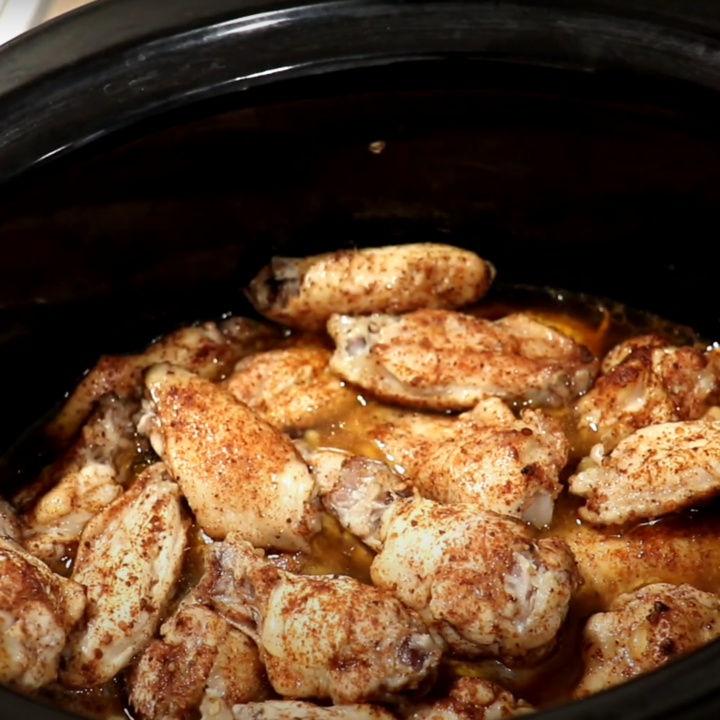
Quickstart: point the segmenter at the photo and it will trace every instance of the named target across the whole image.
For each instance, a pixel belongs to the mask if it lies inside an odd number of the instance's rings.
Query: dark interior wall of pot
[[[0,452],[103,352],[131,351],[175,324],[227,312],[250,311],[238,289],[272,253],[302,254],[344,246],[437,239],[471,247],[496,263],[503,281],[555,286],[608,296],[698,327],[706,336],[720,338],[714,298],[717,219],[720,208],[720,144],[717,137],[718,101],[701,91],[640,77],[581,74],[488,63],[442,61],[401,65],[286,82],[188,109],[112,137],[6,190],[0,213],[0,365],[9,413],[0,414]]]

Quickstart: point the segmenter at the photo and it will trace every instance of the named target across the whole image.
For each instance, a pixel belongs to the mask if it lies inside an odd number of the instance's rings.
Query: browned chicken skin
[[[253,355],[240,361],[225,384],[235,398],[245,403],[267,421],[282,430],[304,429],[317,425],[328,417],[332,418],[351,408],[357,401],[357,394],[347,387],[339,377],[329,372],[328,363],[332,353],[322,346],[305,346],[274,350]]]
[[[572,554],[564,541],[554,537],[536,541],[524,523],[466,504],[443,505],[418,497],[406,497],[402,481],[380,463],[351,455],[339,463],[344,454],[319,451],[309,458],[322,487],[324,505],[344,525],[379,551],[370,568],[374,585],[389,590],[406,605],[418,611],[427,625],[436,629],[454,653],[467,656],[498,656],[508,659],[539,659],[552,649],[579,580]]]
[[[176,588],[186,543],[187,519],[181,504],[181,493],[162,464],[156,464],[144,471],[131,488],[97,515],[86,525],[81,537],[72,578],[87,589],[88,601],[85,621],[72,633],[64,652],[66,663],[60,679],[66,686],[80,688],[102,684],[114,677],[151,638]]]
[[[388,592],[343,576],[300,576],[280,570],[257,555],[255,550],[236,535],[230,535],[225,542],[214,544],[208,571],[199,589],[199,597],[210,602],[227,620],[252,637],[258,645],[271,683],[276,692],[286,697],[330,699],[336,704],[345,704],[393,700],[395,693],[416,688],[435,673],[441,654],[441,647],[414,612],[406,608]]]
[[[122,494],[125,484],[132,478],[132,466],[142,444],[137,438],[133,418],[140,404],[129,400],[120,400],[112,396],[104,396],[83,429],[79,437],[67,452],[55,463],[44,471],[36,484],[39,489],[46,487],[51,488],[37,498],[23,517],[25,528],[23,543],[27,550],[58,571],[62,566],[63,558],[70,557],[86,523],[96,514]]]
[[[380,533],[384,546],[371,565],[371,575],[375,585],[389,590],[407,605],[418,611],[429,626],[435,627],[455,653],[467,656],[497,656],[510,661],[521,659],[531,664],[551,651],[567,613],[572,595],[580,583],[573,556],[565,542],[557,538],[533,539],[527,527],[519,521],[462,504],[443,506],[427,499],[398,500],[384,517]]]
[[[688,585],[673,585],[659,583],[647,586],[633,593],[619,596],[613,603],[608,612],[596,614],[589,619],[583,633],[584,674],[574,693],[577,698],[621,683],[639,674],[652,670],[701,646],[720,635],[720,596],[700,591]]]
[[[96,402],[104,395],[111,393],[120,398],[139,398],[142,392],[142,377],[145,370],[155,364],[169,362],[215,381],[229,371],[237,360],[247,354],[254,352],[275,341],[277,336],[274,330],[262,324],[240,318],[231,318],[220,325],[210,322],[197,326],[183,328],[165,336],[153,344],[142,354],[122,356],[103,356],[76,387],[60,412],[46,427],[45,433],[61,445],[67,443],[75,434],[91,412]]]
[[[672,347],[657,336],[651,335],[627,341],[610,351],[603,363],[603,375],[599,377],[593,387],[576,405],[579,429],[590,441],[602,443],[606,451],[610,451],[622,440],[638,429],[660,423],[699,419],[705,414],[718,391],[718,361],[715,353],[702,353],[691,347]]]
[[[421,308],[454,308],[475,302],[487,292],[495,274],[493,266],[473,253],[456,247],[426,243],[342,251],[304,258],[275,258],[251,282],[246,294],[261,314],[284,325],[311,331],[323,330],[331,313],[362,314],[377,312],[404,312]]]
[[[329,319],[327,329],[337,346],[329,367],[346,380],[370,392],[381,400],[432,410],[466,410],[488,397],[530,402],[542,405],[557,405],[574,398],[589,388],[597,371],[598,363],[588,350],[560,332],[523,314],[510,315],[493,322],[457,312],[438,310],[419,310],[403,316],[377,314],[359,317],[335,314]]]
[[[52,681],[57,677],[62,652],[68,634],[84,612],[86,601],[84,589],[77,583],[54,574],[45,564],[27,553],[12,540],[0,537],[0,681],[21,690],[35,690]]]
[[[48,436],[67,452],[9,504],[0,503],[0,597],[4,632],[0,650],[0,680],[22,691],[91,698],[127,681],[131,709],[138,720],[333,720],[493,720],[533,710],[487,677],[518,689],[553,649],[572,596],[582,616],[597,610],[584,631],[585,673],[575,693],[580,697],[662,664],[719,635],[720,597],[700,591],[720,588],[720,542],[699,527],[704,511],[634,527],[629,524],[691,506],[720,493],[719,351],[672,347],[657,335],[634,338],[613,348],[602,361],[602,375],[591,388],[599,363],[582,343],[600,353],[609,327],[604,321],[590,341],[585,323],[533,310],[491,321],[452,311],[483,296],[496,276],[493,266],[472,253],[448,246],[424,244],[331,253],[302,259],[276,258],[252,282],[247,295],[262,314],[297,330],[328,331],[337,346],[331,354],[326,336],[297,334],[239,318],[171,332],[139,355],[101,358],[48,428]],[[574,458],[598,441],[568,483],[587,502],[575,517],[575,499],[561,497],[561,522],[550,525],[571,446]],[[163,460],[135,479],[134,458],[149,451],[149,441]],[[444,651],[452,673],[481,673],[433,684]],[[378,416],[351,438],[359,405]],[[36,556],[67,572],[80,539],[71,581],[53,574]],[[331,438],[367,458],[323,446],[321,438]],[[189,547],[187,501],[196,521]],[[305,442],[284,435],[306,429]],[[334,574],[341,569],[372,585]],[[273,552],[267,559],[247,541]]]
[[[199,712],[203,720],[233,720],[232,708],[236,705],[262,699],[265,694],[265,674],[255,643],[241,632],[233,628],[215,612],[189,598],[161,627],[161,639],[153,640],[146,648],[128,678],[129,701],[140,720],[187,720]]]
[[[518,420],[500,400],[494,398],[482,402],[472,411],[453,419],[444,416],[403,413],[383,422],[384,418],[368,434],[383,452],[388,462],[400,468],[422,495],[442,503],[466,502],[505,515],[520,518],[539,526],[549,524],[552,518],[553,504],[562,489],[558,475],[567,462],[569,445],[559,423],[537,410],[525,409]]]
[[[575,524],[557,533],[566,540],[572,551],[584,582],[580,591],[584,604],[595,610],[608,607],[621,594],[635,591],[650,582],[655,583],[689,584],[706,591],[720,587],[720,541],[715,520],[709,517],[695,518],[689,522],[682,518],[669,518],[635,527],[619,536],[613,529],[598,528],[586,523]]]
[[[314,484],[307,467],[300,457],[291,440],[219,386],[183,369],[167,365],[157,365],[147,373],[145,382],[151,397],[149,414],[139,423],[139,429],[149,435],[152,444],[179,484],[201,528],[214,539],[221,539],[232,530],[241,531],[247,540],[259,547],[295,550],[308,548],[307,539],[321,529]]]
[[[653,425],[639,430],[623,440],[610,454],[604,454],[602,445],[596,445],[587,459],[582,462],[578,470],[569,480],[570,492],[588,500],[579,511],[581,518],[602,525],[619,524],[657,517],[686,508],[720,494],[720,422],[700,421],[688,421]]]

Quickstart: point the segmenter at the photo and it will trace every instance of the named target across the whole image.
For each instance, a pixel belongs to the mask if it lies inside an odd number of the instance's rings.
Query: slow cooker
[[[182,322],[250,311],[239,289],[273,253],[302,255],[339,247],[434,239],[476,249],[502,269],[503,282],[547,286],[613,298],[696,328],[705,338],[720,340],[717,296],[720,195],[720,6],[709,0],[480,0],[436,2],[361,0],[102,0],[48,24],[0,48],[0,376],[3,380],[0,446],[2,483],[12,484],[20,462],[12,449],[27,430],[49,413],[100,353],[132,351]],[[705,718],[720,714],[720,640],[655,672],[595,696],[542,712],[550,720]],[[53,720],[72,716],[0,689],[0,718]]]

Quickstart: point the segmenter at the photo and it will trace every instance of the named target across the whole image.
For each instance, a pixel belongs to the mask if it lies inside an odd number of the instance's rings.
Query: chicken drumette
[[[408,497],[402,481],[380,462],[332,451],[319,451],[309,458],[322,489],[324,506],[346,527],[379,551],[371,566],[372,581],[379,587],[389,590],[406,605],[418,611],[427,625],[436,629],[455,653],[470,656],[498,656],[510,661],[522,658],[527,662],[541,657],[550,650],[565,618],[572,594],[580,582],[568,544],[557,538],[534,540],[529,529],[521,522],[466,504],[443,505],[417,497]]]
[[[381,314],[359,317],[332,315],[326,328],[337,345],[329,367],[346,380],[370,392],[382,400],[433,410],[462,410],[472,408],[481,400],[490,397],[547,405],[557,405],[572,399],[589,388],[596,374],[598,363],[588,350],[560,332],[523,314],[510,315],[493,322],[456,312],[437,310],[419,310],[403,316]]]
[[[254,639],[258,646],[274,691],[286,697],[329,699],[338,704],[393,700],[395,693],[416,688],[435,673],[441,654],[441,647],[416,614],[407,608],[388,592],[343,576],[301,576],[280,570],[260,557],[253,547],[234,534],[213,546],[207,573],[199,588],[198,597],[208,602],[230,622]]]
[[[486,293],[495,275],[493,266],[473,253],[459,248],[445,245],[426,243],[342,251],[304,258],[275,258],[249,283],[248,297],[260,313],[282,324],[307,330],[321,330],[332,313],[356,314],[378,312],[403,312],[420,308],[456,308],[476,301]]]
[[[64,654],[66,663],[60,679],[66,686],[80,688],[98,685],[113,678],[152,637],[174,591],[179,578],[186,541],[187,521],[182,507],[180,489],[170,478],[163,464],[156,464],[144,471],[131,488],[97,515],[86,525],[81,537],[72,578],[87,589],[88,602],[85,619],[70,636]]]
[[[151,399],[147,404],[148,412],[138,425],[139,429],[149,435],[152,445],[179,484],[200,525],[212,538],[221,539],[231,530],[239,530],[254,546],[287,550],[308,549],[307,539],[321,529],[313,479],[289,437],[263,420],[246,405],[237,401],[223,388],[183,369],[163,364],[149,369],[145,380]]]

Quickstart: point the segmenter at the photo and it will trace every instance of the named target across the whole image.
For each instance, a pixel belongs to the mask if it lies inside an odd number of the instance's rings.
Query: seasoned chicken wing
[[[495,275],[495,267],[468,250],[440,244],[424,243],[355,250],[345,250],[304,258],[274,258],[250,283],[247,294],[256,309],[263,315],[282,324],[307,330],[322,330],[332,313],[359,314],[378,312],[400,313],[421,308],[455,308],[477,301],[487,292]]]
[[[556,537],[535,541],[527,526],[516,520],[480,509],[477,505],[459,503],[448,506],[410,495],[408,484],[382,463],[336,451],[320,450],[308,459],[321,490],[324,507],[346,528],[378,552],[370,568],[373,584],[391,591],[406,605],[418,611],[427,625],[435,628],[455,653],[467,656],[500,656],[507,659],[526,657],[539,658],[554,646],[555,637],[567,614],[570,600],[580,581],[572,554],[564,541]]]
[[[279,569],[257,556],[255,549],[233,533],[225,541],[214,545],[208,572],[199,589],[199,597],[206,599],[230,622],[251,636],[258,645],[272,686],[279,694],[292,698],[328,698],[337,704],[393,700],[393,693],[416,688],[435,673],[441,654],[441,647],[414,612],[404,606],[388,592],[343,576],[297,576]]]
[[[580,466],[580,471],[569,479],[570,492],[587,499],[586,505],[578,511],[583,519],[602,525],[616,524],[657,517],[688,507],[720,494],[720,422],[689,421],[654,425],[637,431],[625,439],[609,454],[605,455],[601,444],[594,446],[589,457]]]
[[[644,585],[657,582],[678,584],[686,583],[704,590],[720,587],[720,538],[717,531],[717,523],[714,518],[703,516],[688,522],[681,518],[666,518],[657,522],[640,525],[619,536],[611,530],[575,523],[559,534],[565,538],[572,551],[584,582],[581,591],[584,604],[596,609],[608,608],[618,595],[634,591]]]
[[[514,314],[493,322],[456,312],[437,310],[419,310],[403,316],[377,314],[358,318],[337,314],[329,319],[327,329],[337,346],[329,367],[346,380],[372,393],[380,399],[420,408],[439,410],[461,410],[471,408],[482,399],[493,396],[508,400],[519,400],[536,404],[555,405],[572,399],[589,388],[596,373],[598,363],[588,350],[560,332],[525,315]]]
[[[97,515],[86,525],[81,537],[72,577],[87,589],[88,604],[84,623],[71,634],[64,654],[66,663],[60,679],[67,686],[81,688],[100,684],[114,677],[152,637],[179,578],[186,541],[187,521],[182,508],[180,489],[170,478],[164,466],[158,463],[145,470],[131,488]]]
[[[651,335],[629,341],[614,348],[602,364],[607,373],[598,378],[594,386],[576,405],[579,430],[595,442],[602,443],[606,451],[610,451],[622,440],[638,429],[655,424],[701,418],[708,409],[708,404],[716,395],[718,388],[717,360],[713,356],[690,347],[672,347],[656,336]]]
[[[383,539],[383,550],[372,560],[371,575],[374,583],[393,592],[404,604],[418,611],[429,626],[435,627],[455,653],[467,656],[498,656],[507,660],[523,658],[529,662],[542,657],[554,647],[556,636],[565,619],[571,598],[580,581],[573,556],[566,543],[558,538],[533,539],[527,527],[519,521],[462,504],[443,506],[429,500],[418,498],[397,502],[383,519],[380,535]]]
[[[656,668],[705,644],[720,635],[720,597],[710,593],[702,592],[688,585],[678,586],[662,583],[647,586],[633,593],[619,596],[607,612],[594,615],[588,620],[583,633],[583,649],[584,673],[574,693],[577,698],[605,689]]]
[[[627,359],[631,354],[637,350],[653,350],[657,348],[662,349],[668,347],[668,342],[659,335],[652,334],[636,336],[621,342],[611,348],[604,356],[601,363],[601,375],[609,375],[613,370]]]
[[[77,440],[61,458],[46,470],[38,482],[40,486],[51,485],[50,489],[39,497],[24,515],[25,530],[23,543],[27,550],[58,570],[62,565],[62,559],[71,555],[85,525],[93,516],[112,502],[123,492],[123,486],[132,476],[132,465],[141,446],[137,439],[133,417],[140,407],[136,402],[104,396]]]
[[[151,396],[150,411],[138,425],[140,431],[149,434],[152,445],[179,484],[201,527],[213,538],[222,539],[229,531],[238,530],[255,546],[285,550],[307,549],[307,539],[321,529],[314,483],[308,469],[290,439],[265,421],[244,404],[235,400],[226,390],[183,369],[163,364],[149,369],[145,383]]]
[[[309,702],[282,700],[260,702],[234,706],[234,720],[395,720],[395,716],[381,707],[367,704],[353,704],[327,707],[319,706]]]
[[[532,706],[522,700],[516,700],[510,692],[496,684],[479,678],[461,677],[454,681],[447,697],[431,702],[426,702],[410,707],[403,714],[404,720],[500,720],[527,714],[533,712]]]
[[[357,394],[347,387],[341,379],[329,371],[328,363],[332,353],[326,349],[316,345],[273,350],[253,355],[241,360],[236,366],[226,385],[235,398],[245,403],[267,421],[282,430],[309,428],[350,408],[357,403]]]
[[[319,451],[310,458],[320,485],[325,507],[345,526],[379,552],[371,564],[371,577],[376,586],[389,590],[407,606],[419,612],[425,623],[439,632],[454,653],[469,656],[499,656],[506,659],[539,658],[552,649],[557,633],[567,614],[571,596],[580,583],[574,559],[566,543],[557,537],[535,541],[528,527],[516,520],[481,510],[476,505],[458,504],[444,506],[427,499],[407,497],[403,481],[378,462],[334,452]]]
[[[265,325],[241,318],[230,318],[219,326],[211,322],[198,326],[182,328],[165,336],[154,343],[143,354],[122,356],[109,355],[101,356],[97,364],[90,370],[76,387],[60,412],[45,428],[46,434],[60,444],[64,444],[71,439],[91,412],[96,402],[104,395],[111,393],[120,398],[139,398],[142,392],[142,377],[145,370],[155,364],[166,362],[182,367],[212,380],[217,380],[230,370],[237,360],[245,355],[262,349],[276,340],[277,335],[273,329]]]
[[[525,520],[539,527],[550,523],[555,499],[563,489],[557,477],[567,462],[569,445],[560,425],[556,420],[536,410],[524,409],[519,420],[499,399],[493,398],[480,403],[473,411],[461,415],[456,419],[440,416],[417,414],[401,414],[370,429],[369,434],[383,452],[388,462],[402,469],[423,496],[445,503],[463,502],[474,503],[485,509]]]
[[[161,629],[162,639],[153,640],[146,648],[128,678],[129,702],[141,720],[187,720],[199,711],[202,720],[233,720],[232,709],[234,705],[261,699],[266,695],[264,683],[265,673],[256,645],[249,637],[232,627],[214,611],[189,599],[183,603]]]
[[[12,540],[2,537],[0,541],[0,682],[25,691],[38,689],[56,678],[63,648],[68,634],[83,614],[86,601],[84,589],[75,582],[56,575],[43,563],[27,553]]]

